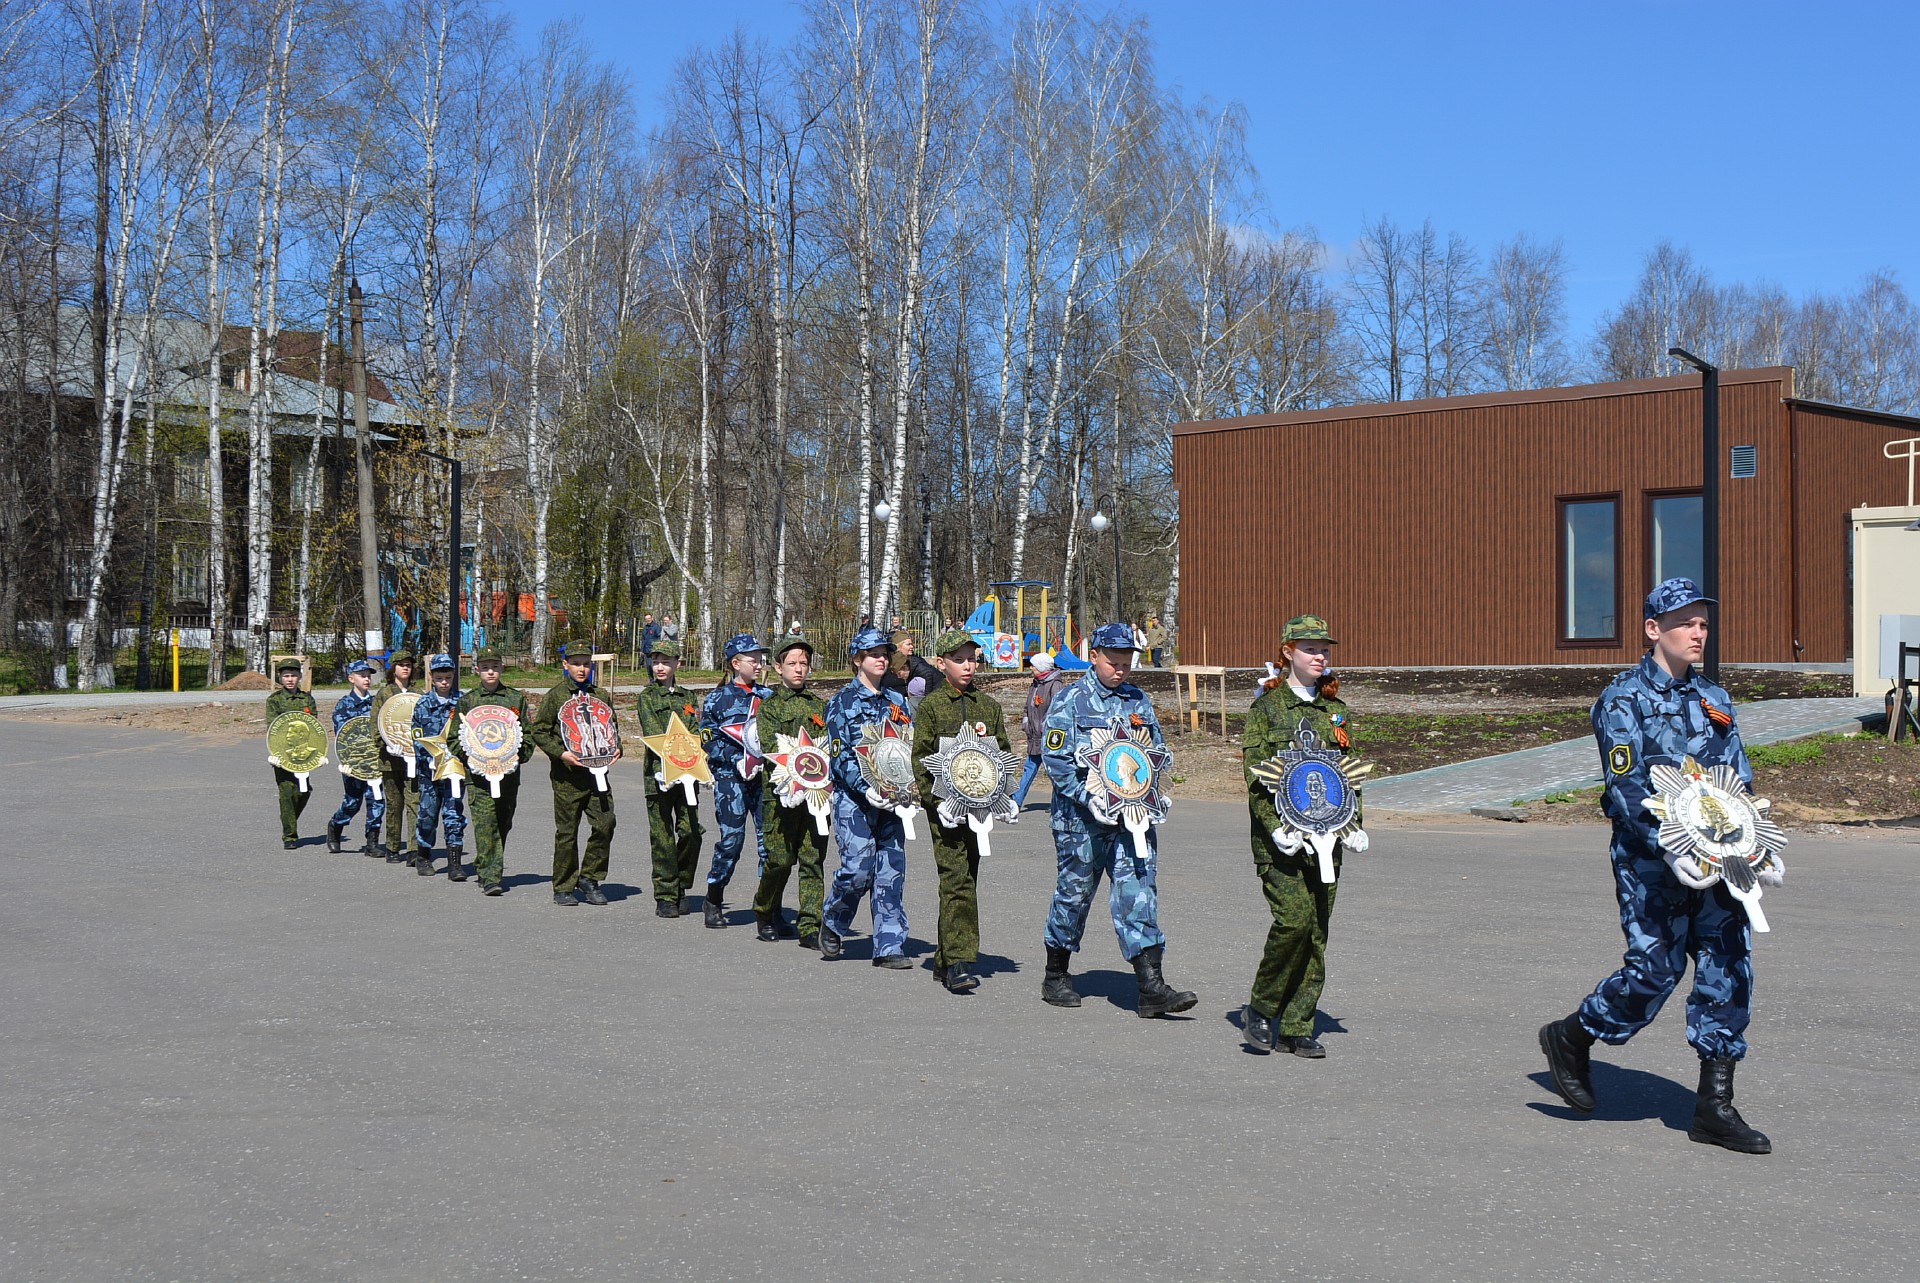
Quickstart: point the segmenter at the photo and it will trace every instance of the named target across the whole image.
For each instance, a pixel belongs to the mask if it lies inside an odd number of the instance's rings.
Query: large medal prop
[[[342,774],[369,784],[373,799],[383,801],[382,739],[376,729],[374,719],[370,714],[361,714],[342,723],[336,735],[336,747],[340,758],[339,769]]]
[[[486,780],[492,797],[500,797],[501,781],[519,769],[524,732],[516,710],[498,705],[479,705],[460,718],[458,741],[470,770]]]
[[[620,755],[620,736],[613,710],[607,703],[585,692],[580,692],[567,699],[558,710],[558,726],[563,743],[593,775],[598,792],[608,792],[607,770]]]
[[[381,706],[377,715],[377,729],[388,753],[404,762],[407,779],[414,779],[416,772],[412,719],[414,709],[421,697],[421,692],[403,691],[389,697]]]
[[[1276,811],[1285,826],[1299,833],[1315,853],[1323,886],[1335,883],[1333,853],[1340,840],[1359,831],[1359,794],[1362,778],[1373,770],[1373,763],[1356,764],[1339,753],[1322,749],[1318,736],[1304,718],[1297,727],[1294,746],[1251,768],[1252,774],[1272,792]]]
[[[686,726],[677,713],[670,713],[669,729],[658,735],[642,737],[642,743],[660,760],[660,769],[655,772],[655,779],[663,788],[679,784],[689,805],[697,804],[696,783],[714,783],[700,735]]]
[[[768,760],[772,764],[769,781],[780,804],[791,807],[803,805],[813,814],[818,831],[823,836],[829,834],[831,783],[830,760],[826,745],[815,743],[804,727],[797,736],[776,733],[775,751]]]
[[[940,799],[935,815],[944,826],[954,829],[963,823],[975,832],[982,857],[990,855],[989,836],[995,819],[1013,819],[1019,812],[1011,797],[1021,758],[1000,749],[995,741],[985,736],[984,723],[964,723],[955,735],[939,737],[936,751],[922,759],[930,775],[935,796]]]
[[[1665,764],[1653,764],[1648,772],[1653,793],[1642,805],[1659,820],[1658,841],[1672,855],[1690,858],[1711,877],[1717,877],[1745,910],[1754,933],[1767,933],[1770,928],[1760,906],[1762,891],[1756,875],[1759,870],[1781,867],[1777,855],[1787,843],[1787,835],[1770,817],[1770,800],[1752,796],[1734,768],[1725,764],[1704,767],[1689,755],[1678,768]]]
[[[416,730],[415,743],[427,753],[434,782],[449,781],[451,797],[457,799],[462,796],[462,786],[467,774],[466,768],[452,752],[450,738],[456,735],[456,719],[449,710],[448,719],[439,732],[429,735]]]
[[[1093,728],[1076,753],[1075,762],[1084,769],[1089,810],[1101,824],[1124,826],[1132,835],[1136,856],[1143,861],[1151,857],[1147,840],[1149,827],[1165,820],[1172,800],[1165,794],[1172,761],[1170,750],[1154,743],[1148,730],[1116,720],[1107,726]]]
[[[901,817],[907,840],[915,838],[914,819],[920,812],[912,764],[910,734],[903,734],[894,721],[866,723],[862,726],[860,742],[853,747],[859,771],[867,786]]]
[[[327,735],[317,717],[302,710],[294,710],[278,715],[269,725],[267,734],[270,762],[296,776],[299,792],[309,792],[308,775],[327,761],[326,753]]]
[[[742,722],[720,727],[721,732],[740,745],[742,755],[735,761],[736,771],[743,780],[753,780],[761,771],[764,760],[762,754],[757,722],[757,713],[762,701],[757,695],[750,700],[748,717]]]

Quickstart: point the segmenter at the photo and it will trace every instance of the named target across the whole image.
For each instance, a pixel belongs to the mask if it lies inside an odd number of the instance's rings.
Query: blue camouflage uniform
[[[369,851],[378,842],[385,813],[385,799],[373,796],[370,782],[343,773],[343,800],[329,822],[332,827],[344,829],[365,801],[367,806],[366,839]],[[332,722],[336,738],[346,722],[357,716],[372,715],[374,696],[372,692],[362,694],[350,690],[335,705],[332,712]],[[368,667],[363,659],[356,664]]]
[[[904,955],[909,923],[904,906],[905,834],[903,819],[891,808],[873,808],[864,797],[869,786],[860,772],[855,751],[864,725],[889,720],[897,707],[903,715],[909,710],[906,698],[894,689],[870,690],[856,677],[828,701],[825,717],[832,743],[833,827],[839,862],[827,893],[822,926],[836,935],[846,935],[862,896],[871,892],[874,958]],[[873,647],[887,644],[885,636],[870,628],[853,639],[856,652],[865,637]]]
[[[737,767],[745,751],[740,740],[726,733],[725,728],[742,728],[755,713],[758,703],[771,695],[770,687],[745,682],[734,676],[711,692],[703,702],[699,720],[714,780],[713,803],[719,836],[715,845],[707,881],[709,886],[723,889],[728,885],[744,847],[746,826],[751,816],[755,824],[758,859],[763,869],[766,857],[764,839],[758,829],[764,770],[744,780]],[[725,661],[728,665],[738,656],[766,649],[750,634],[737,634],[726,642]]]
[[[463,846],[466,821],[463,800],[453,794],[453,781],[433,779],[433,763],[425,749],[415,746],[416,773],[420,788],[420,802],[416,836],[423,858],[432,851],[437,827],[443,827],[447,847],[451,850]],[[424,736],[439,735],[454,715],[460,695],[457,682],[451,696],[442,697],[429,687],[416,704],[412,718],[415,741]],[[433,657],[431,671],[455,668],[451,657],[443,654]]]
[[[1144,726],[1157,746],[1165,744],[1152,703],[1142,690],[1129,681],[1108,690],[1091,671],[1056,696],[1044,723],[1042,760],[1052,782],[1051,825],[1057,852],[1057,885],[1045,924],[1046,946],[1078,952],[1093,896],[1103,873],[1110,879],[1110,909],[1121,952],[1130,961],[1146,949],[1164,945],[1165,938],[1157,923],[1157,833],[1150,827],[1147,834],[1148,857],[1143,861],[1135,853],[1132,834],[1122,826],[1101,824],[1088,808],[1083,773],[1074,756],[1092,730],[1114,723]],[[1132,648],[1131,630],[1124,641],[1104,644]],[[1102,629],[1090,640],[1102,648]]]
[[[1721,882],[1699,891],[1683,885],[1663,860],[1657,838],[1658,820],[1641,805],[1651,794],[1649,769],[1658,762],[1676,766],[1689,754],[1704,766],[1730,764],[1750,786],[1752,773],[1728,693],[1690,668],[1682,678],[1669,675],[1649,654],[1634,668],[1616,676],[1593,707],[1592,723],[1607,780],[1602,806],[1613,822],[1610,853],[1627,947],[1623,967],[1601,983],[1579,1008],[1580,1025],[1608,1044],[1622,1044],[1651,1022],[1683,977],[1690,957],[1694,963],[1694,983],[1687,1006],[1687,1039],[1703,1060],[1738,1060],[1746,1054],[1752,984],[1750,927],[1744,910]]]

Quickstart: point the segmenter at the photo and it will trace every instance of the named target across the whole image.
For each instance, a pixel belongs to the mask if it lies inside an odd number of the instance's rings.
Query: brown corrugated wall
[[[1639,602],[1648,589],[1647,492],[1699,487],[1700,379],[1692,377],[1182,425],[1175,429],[1174,464],[1182,511],[1181,658],[1188,662],[1251,666],[1274,656],[1279,625],[1296,612],[1323,613],[1342,641],[1339,660],[1346,665],[1623,664],[1638,658]],[[1722,481],[1722,657],[1729,662],[1794,660],[1794,548],[1798,548],[1803,660],[1845,660],[1845,511],[1857,501],[1898,502],[1904,497],[1905,471],[1879,458],[1880,443],[1913,430],[1813,414],[1792,403],[1791,370],[1776,368],[1723,374],[1721,446],[1755,445],[1757,476]],[[1621,645],[1601,648],[1558,645],[1557,497],[1619,494]],[[1797,440],[1801,467],[1796,481],[1789,439]]]

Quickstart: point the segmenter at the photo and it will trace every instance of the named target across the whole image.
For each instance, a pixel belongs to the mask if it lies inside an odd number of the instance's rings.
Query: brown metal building
[[[1663,574],[1698,572],[1701,378],[1688,376],[1185,423],[1173,428],[1174,477],[1181,499],[1181,660],[1249,667],[1276,656],[1279,625],[1294,613],[1322,613],[1339,639],[1342,665],[1629,664],[1641,654],[1640,601]],[[1920,435],[1920,419],[1795,399],[1791,366],[1722,373],[1722,659],[1728,662],[1841,662],[1850,658],[1849,509],[1906,502],[1906,468],[1883,457],[1885,442]]]

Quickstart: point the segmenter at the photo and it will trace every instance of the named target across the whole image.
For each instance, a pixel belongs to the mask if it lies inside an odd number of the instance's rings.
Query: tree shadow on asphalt
[[[1595,1060],[1591,1066],[1596,1109],[1592,1114],[1583,1114],[1562,1103],[1553,1088],[1550,1074],[1543,1070],[1526,1076],[1554,1099],[1528,1102],[1528,1108],[1552,1118],[1612,1122],[1658,1119],[1671,1130],[1690,1129],[1696,1097],[1695,1091],[1676,1081],[1648,1071],[1623,1068]]]

